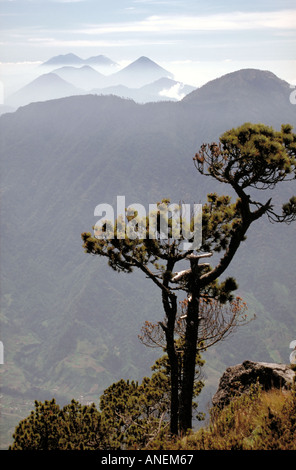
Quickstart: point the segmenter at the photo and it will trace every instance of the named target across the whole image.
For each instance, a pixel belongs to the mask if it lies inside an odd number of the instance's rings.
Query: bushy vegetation
[[[53,400],[42,403],[36,401],[34,411],[16,427],[13,443],[9,450],[296,450],[296,382],[290,390],[272,389],[264,392],[259,384],[254,384],[249,391],[238,397],[222,409],[213,407],[210,411],[209,424],[194,432],[190,432],[184,438],[171,437],[168,424],[168,378],[164,372],[163,361],[155,364],[156,371],[149,380],[146,376],[141,384],[122,380],[110,386],[101,397],[101,412],[93,405],[83,406],[74,400],[68,405],[62,408]]]
[[[207,450],[296,450],[296,390],[295,386],[289,391],[274,389],[265,392],[258,385],[254,385],[249,392],[237,398],[222,410],[212,408],[210,422],[208,426],[173,443],[167,448],[174,449]]]
[[[148,446],[156,439],[167,439],[169,430],[168,426],[169,412],[169,394],[168,363],[166,355],[157,361],[152,368],[153,372],[151,378],[144,377],[141,384],[137,382],[122,379],[108,387],[100,398],[100,410],[93,404],[83,406],[75,400],[62,408],[56,403],[55,399],[42,403],[35,400],[35,410],[16,427],[13,437],[14,441],[9,450],[111,450],[142,449]]]
[[[102,437],[101,422],[101,418],[94,404],[90,406],[83,406],[73,399],[70,404],[62,408],[53,400],[42,403],[35,400],[35,410],[25,419],[20,422],[16,429],[12,446],[10,446],[10,450],[43,450],[47,451],[54,450],[87,450],[91,449],[100,442]]]

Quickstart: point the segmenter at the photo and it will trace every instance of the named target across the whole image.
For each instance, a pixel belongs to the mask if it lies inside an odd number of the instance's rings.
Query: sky
[[[0,73],[3,86],[13,86],[13,77],[25,80],[26,72],[54,56],[71,52],[82,58],[103,54],[123,66],[144,55],[173,73],[176,79],[193,86],[200,86],[208,81],[233,71],[245,68],[254,68],[270,71],[292,84],[296,84],[296,0],[217,1],[178,0],[0,0]]]

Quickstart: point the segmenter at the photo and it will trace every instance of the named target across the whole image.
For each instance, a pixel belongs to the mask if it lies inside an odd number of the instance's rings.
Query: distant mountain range
[[[168,197],[172,202],[204,203],[207,193],[231,194],[225,186],[200,175],[194,168],[192,158],[203,143],[217,141],[222,132],[247,122],[261,122],[279,129],[282,123],[291,123],[296,130],[296,106],[291,104],[289,84],[267,71],[247,69],[222,76],[189,93],[182,100],[142,104],[115,96],[79,95],[30,104],[0,117],[1,173],[1,234],[0,241],[1,263],[1,340],[4,345],[4,363],[1,367],[2,383],[1,444],[8,444],[16,424],[34,408],[34,400],[57,399],[58,403],[65,404],[74,398],[83,403],[98,402],[101,392],[120,378],[139,380],[151,373],[150,366],[164,352],[145,347],[137,340],[145,320],[155,323],[163,320],[161,297],[156,287],[136,271],[127,275],[113,272],[104,260],[84,254],[80,232],[91,231],[96,219],[93,212],[97,204],[106,203],[116,206],[116,195],[125,195],[127,205],[137,202],[146,205]],[[296,295],[295,284],[295,227],[272,224],[262,220],[251,230],[226,274],[237,279],[239,286],[238,294],[247,302],[249,319],[256,312],[256,320],[240,329],[235,335],[205,353],[204,379],[206,384],[199,402],[204,411],[217,388],[221,375],[227,367],[248,360],[263,362],[289,362],[289,342],[295,338],[296,325],[295,314]],[[280,186],[271,193],[274,203],[288,200],[295,191],[295,182]],[[172,79],[161,77],[159,87],[169,88]],[[64,83],[56,73],[41,79]]]
[[[42,75],[31,82],[12,95],[7,101],[8,104],[15,107],[23,106],[36,101],[46,101],[79,94],[83,94],[83,91],[76,88],[75,86],[59,77],[57,74],[52,73],[48,73]]]
[[[196,88],[174,80],[172,74],[148,58],[141,57],[121,70],[114,72],[115,63],[103,55],[84,60],[73,54],[54,57],[39,67],[49,70],[16,92],[8,98],[5,104],[16,108],[34,102],[82,94],[114,94],[121,97],[133,99],[138,102],[143,103],[151,101],[179,100]],[[102,66],[108,68],[109,74],[104,74],[100,71]]]
[[[101,73],[97,71],[89,65],[85,65],[81,67],[65,66],[53,70],[52,72],[70,83],[76,87],[83,89],[91,90],[92,88],[96,88],[100,86],[105,86],[108,82],[108,77]]]
[[[138,88],[132,88],[122,85],[115,85],[104,88],[92,90],[92,93],[99,95],[107,95],[112,94],[124,98],[131,99],[139,103],[143,103],[165,101],[179,101],[196,88],[189,85],[187,85],[169,78],[161,78],[153,82]]]
[[[94,56],[87,59],[83,59],[72,53],[67,53],[69,54],[55,56],[50,59],[42,64],[41,63],[41,67],[63,66],[67,65],[75,66],[90,65],[108,67],[117,67],[118,65],[117,63],[107,57],[103,55]]]
[[[134,86],[138,88],[153,82],[161,78],[168,78],[173,79],[173,75],[168,71],[161,67],[150,59],[143,56],[138,59],[115,74],[110,77],[112,84],[120,84],[134,88]]]

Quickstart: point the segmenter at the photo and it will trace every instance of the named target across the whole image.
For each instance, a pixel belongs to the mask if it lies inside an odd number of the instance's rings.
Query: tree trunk
[[[170,368],[170,381],[171,389],[170,412],[170,428],[171,434],[176,435],[178,434],[179,392],[179,366],[178,355],[176,350],[174,336],[176,315],[177,313],[177,300],[175,296],[173,296],[169,299],[167,295],[163,293],[163,304],[167,319],[167,325],[163,327],[166,337],[166,345]]]
[[[195,295],[191,299],[188,304],[186,324],[185,341],[183,359],[183,370],[181,391],[180,395],[179,414],[179,425],[181,434],[185,434],[188,430],[192,428],[192,409],[196,363],[197,345],[199,318],[199,292],[195,291]]]
[[[178,385],[179,381],[178,368],[178,358],[176,354],[175,347],[174,351],[169,353],[169,348],[168,351],[168,355],[171,369],[170,373],[171,387],[171,392],[170,415],[171,413],[170,422],[170,432],[174,435],[178,435],[178,429],[179,431],[178,425],[179,403],[179,392]]]

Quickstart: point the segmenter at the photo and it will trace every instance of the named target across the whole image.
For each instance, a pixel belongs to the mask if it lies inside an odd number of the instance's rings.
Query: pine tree
[[[163,215],[170,202],[165,200],[159,203],[155,219],[157,237],[149,238],[149,220],[139,221],[132,227],[136,236],[130,237],[127,233],[122,237],[123,220],[117,220],[114,227],[107,223],[100,234],[82,233],[84,250],[88,253],[106,257],[110,266],[116,271],[130,273],[137,267],[160,289],[165,317],[165,321],[159,324],[163,330],[170,367],[170,416],[172,433],[185,432],[192,427],[192,409],[195,369],[199,341],[199,334],[202,327],[201,302],[210,299],[221,304],[234,302],[233,292],[237,287],[235,280],[230,277],[219,283],[219,277],[226,271],[253,222],[265,216],[274,221],[290,223],[296,219],[296,196],[291,197],[289,201],[283,205],[280,213],[273,207],[270,193],[279,183],[295,179],[296,159],[296,137],[290,125],[283,125],[281,131],[275,131],[266,125],[246,123],[238,128],[227,131],[220,138],[220,143],[204,144],[194,158],[194,164],[199,172],[231,187],[237,195],[236,202],[228,195],[209,194],[202,215],[202,243],[199,249],[183,250],[184,237],[176,238],[174,234],[174,216],[167,217],[168,229],[165,239],[161,231]],[[184,291],[188,300],[185,321],[182,356],[178,351],[178,346],[175,335],[178,318],[178,308],[177,295]],[[220,253],[220,258],[214,267],[200,262],[214,253]],[[267,190],[269,194],[266,201],[260,202],[253,199],[258,190]],[[176,273],[176,265],[187,263],[188,268]],[[128,220],[137,219],[136,212]],[[108,237],[111,231],[114,237]],[[238,315],[244,310],[238,309]]]
[[[14,441],[9,450],[91,450],[100,449],[105,433],[101,425],[101,417],[95,405],[84,406],[74,400],[69,404],[61,408],[53,398],[52,400],[43,402],[35,401],[35,408],[28,417],[21,421],[15,430],[13,435]]]

